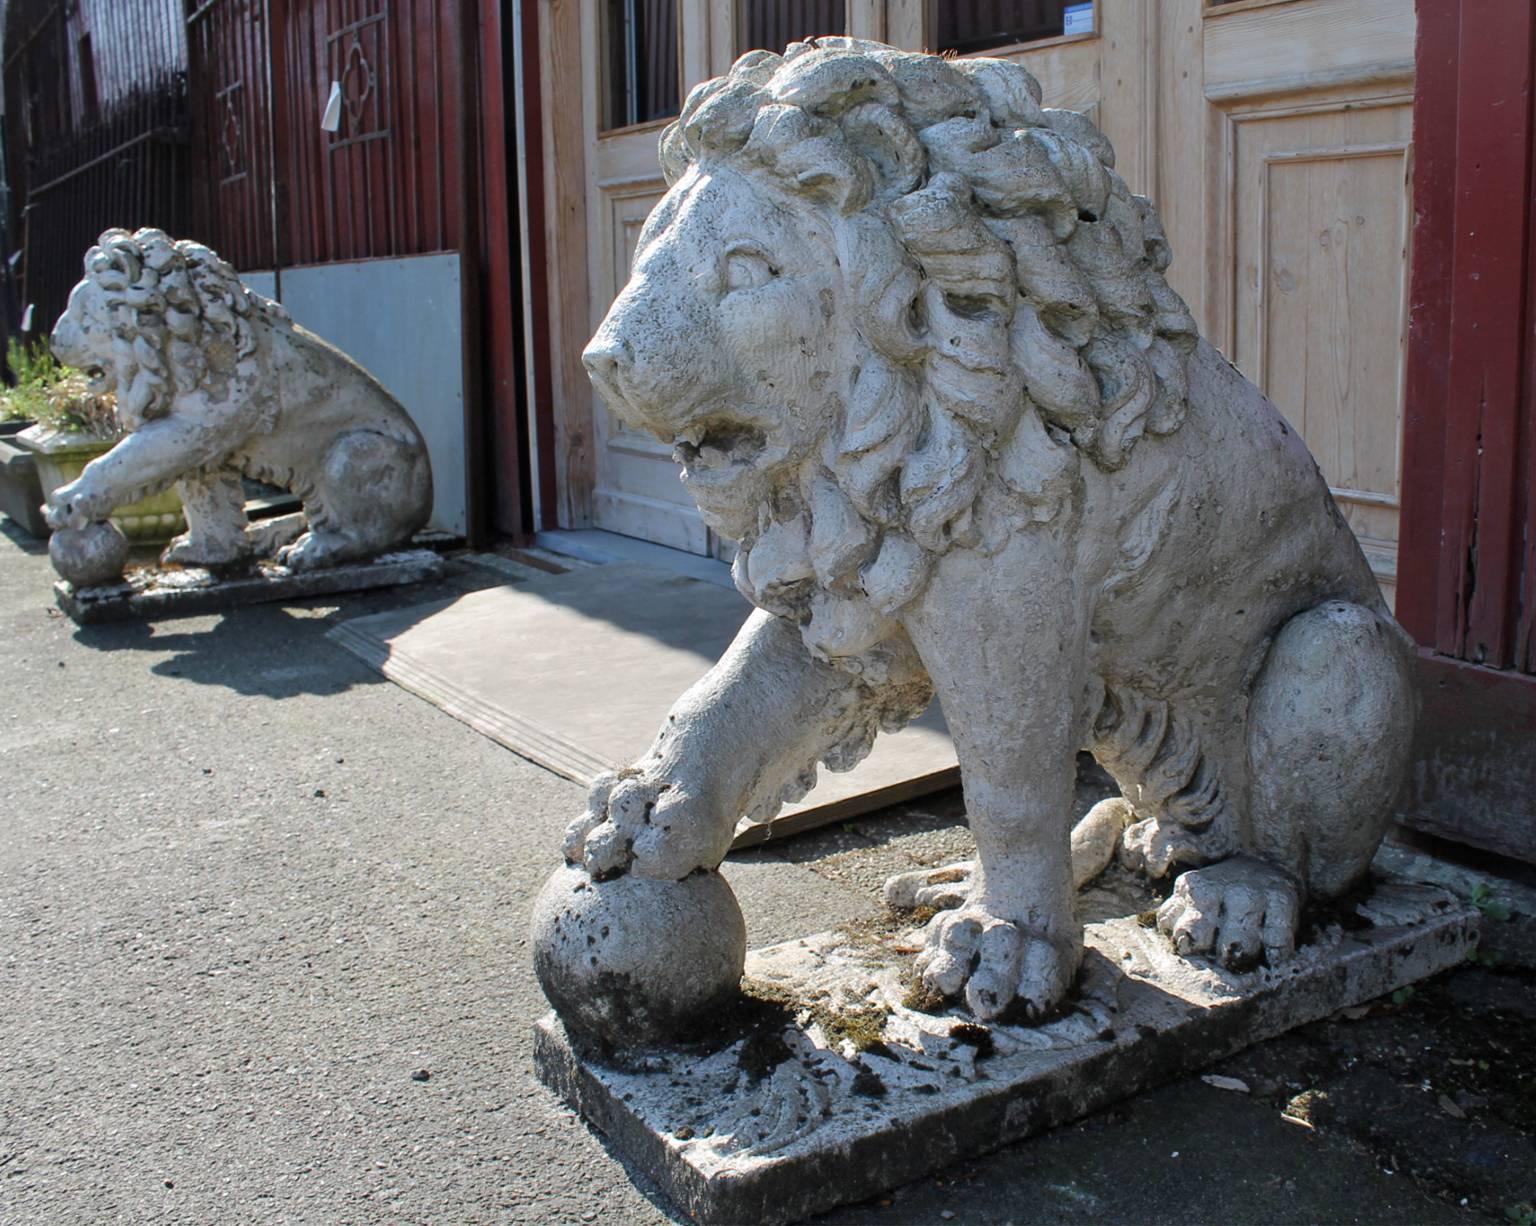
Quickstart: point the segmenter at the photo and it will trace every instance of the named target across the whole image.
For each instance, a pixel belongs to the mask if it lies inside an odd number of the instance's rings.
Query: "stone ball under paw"
[[[582,867],[567,864],[554,873],[534,903],[531,928],[536,974],[547,997],[566,1023],[620,1048],[690,1038],[714,1020],[715,1011],[738,993],[746,955],[746,926],[734,894],[719,872],[696,873],[678,882],[631,875],[596,882]]]
[[[56,572],[77,589],[114,583],[121,578],[129,553],[129,543],[119,528],[111,520],[102,520],[78,529],[64,528],[53,531],[49,545],[49,555]]]

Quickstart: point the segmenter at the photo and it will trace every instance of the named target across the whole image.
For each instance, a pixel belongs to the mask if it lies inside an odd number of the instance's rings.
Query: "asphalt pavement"
[[[505,576],[457,561],[441,584],[150,624],[79,628],[53,610],[46,553],[0,522],[0,1223],[645,1223],[684,1220],[534,1079],[530,1024],[546,1009],[532,974],[526,931],[530,901],[557,859],[560,832],[583,800],[580,787],[521,759],[370,671],[324,637],[335,621],[505,581]],[[1536,1166],[1529,1130],[1509,1129],[1488,1162],[1436,1167],[1391,1153],[1395,1138],[1295,1108],[1298,1094],[1352,1075],[1334,1039],[1311,1037],[1319,1063],[1299,1092],[1289,1070],[1307,1063],[1289,1048],[1264,1045],[1238,1093],[1191,1078],[1076,1125],[827,1216],[824,1222],[1435,1222],[1506,1220]],[[757,945],[872,912],[883,875],[965,848],[962,805],[954,794],[740,857],[729,869]],[[1490,1044],[1529,1034],[1536,1012],[1526,971],[1471,967],[1461,992],[1489,1017]],[[1452,1102],[1450,1149],[1501,1102],[1470,1087]],[[1408,1000],[1359,1019],[1424,1032]],[[1417,1094],[1417,1068],[1386,1074]]]

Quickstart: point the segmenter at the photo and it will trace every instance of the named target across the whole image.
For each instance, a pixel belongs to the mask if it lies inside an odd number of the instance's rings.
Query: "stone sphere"
[[[113,521],[105,520],[92,523],[81,529],[62,528],[53,532],[49,544],[50,559],[57,573],[75,588],[85,588],[113,583],[120,579],[129,553],[129,542]]]
[[[598,883],[580,866],[565,865],[554,873],[534,903],[531,928],[537,977],[546,995],[566,1024],[619,1048],[693,1038],[739,990],[746,955],[746,926],[733,892],[718,872],[696,873],[678,882],[626,875]]]

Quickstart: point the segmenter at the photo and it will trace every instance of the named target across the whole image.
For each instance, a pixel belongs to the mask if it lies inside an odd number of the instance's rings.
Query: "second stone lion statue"
[[[46,513],[53,528],[79,528],[105,518],[112,508],[177,485],[185,507],[189,531],[168,547],[163,560],[186,565],[225,567],[265,553],[297,571],[361,560],[408,542],[431,516],[431,465],[421,433],[406,412],[370,374],[342,352],[295,324],[280,306],[245,288],[229,265],[206,247],[147,229],[107,231],[85,257],[85,271],[52,335],[52,348],[61,362],[88,372],[95,392],[115,391],[124,438],[51,497]],[[247,529],[241,476],[267,481],[300,495],[305,515],[281,531]]]
[[[1382,836],[1407,764],[1415,712],[1410,642],[1386,610],[1370,569],[1304,443],[1265,397],[1204,340],[1163,274],[1171,256],[1153,205],[1126,189],[1107,141],[1082,115],[1042,108],[1038,83],[1019,65],[989,58],[948,60],[840,38],[745,55],[726,76],[698,86],[661,142],[670,189],[642,230],[630,278],[584,356],[599,392],[623,422],[671,444],[707,524],[740,542],[734,575],[757,610],[718,665],[679,701],[646,755],[598,785],[567,838],[566,856],[598,882],[623,874],[675,880],[720,864],[740,815],[766,816],[813,785],[817,761],[844,770],[938,695],[955,740],[978,857],[965,886],[931,922],[917,968],[927,986],[986,1017],[1051,1011],[1068,991],[1081,957],[1069,825],[1076,751],[1088,748],[1121,786],[1096,817],[1123,829],[1122,856],[1151,875],[1181,874],[1158,920],[1180,950],[1240,968],[1290,953],[1304,898],[1337,896],[1362,878]]]

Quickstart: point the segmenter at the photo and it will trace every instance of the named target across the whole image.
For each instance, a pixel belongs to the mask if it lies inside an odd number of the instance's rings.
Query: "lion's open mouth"
[[[728,474],[734,467],[758,465],[769,445],[766,432],[757,426],[734,419],[716,417],[697,423],[674,438],[673,457],[686,471],[690,478],[707,477],[716,474]]]
[[[87,390],[94,395],[103,395],[111,391],[113,386],[111,375],[107,368],[100,365],[90,365],[82,368],[87,380]]]

